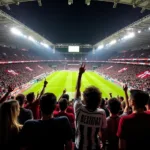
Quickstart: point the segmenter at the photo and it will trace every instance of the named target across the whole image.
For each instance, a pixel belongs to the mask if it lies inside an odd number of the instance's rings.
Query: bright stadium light
[[[116,40],[112,40],[109,44],[110,45],[116,44],[117,41]]]
[[[49,48],[49,45],[45,43],[41,42],[40,44],[45,47],[48,48]]]
[[[27,38],[27,36],[25,35],[22,36],[25,38]]]
[[[68,5],[72,5],[73,4],[73,0],[68,0]]]
[[[29,36],[28,35],[28,39],[33,42],[37,42],[36,41],[33,37]]]
[[[103,49],[104,47],[104,45],[100,45],[99,44],[98,49]]]
[[[150,26],[149,29],[150,31]]]
[[[132,32],[123,37],[123,39],[129,39],[135,37],[135,33]]]
[[[141,33],[141,30],[139,30],[138,33]]]
[[[13,27],[13,28],[10,29],[10,31],[14,34],[19,36],[23,36],[23,33],[19,30],[18,29]]]
[[[92,0],[85,0],[85,3],[88,7],[90,5],[91,1]]]

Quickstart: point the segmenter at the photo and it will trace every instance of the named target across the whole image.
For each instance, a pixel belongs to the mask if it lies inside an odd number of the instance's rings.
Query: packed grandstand
[[[150,15],[143,18],[107,37],[94,45],[89,44],[69,43],[59,43],[54,44],[0,9],[0,35],[5,35],[0,37],[0,149],[3,150],[93,150],[149,150],[150,122]],[[149,8],[149,3],[139,2],[135,1],[138,7],[142,7],[142,11]],[[15,3],[13,1],[0,4],[8,9],[10,4]],[[74,0],[69,0],[67,4],[72,5]],[[85,3],[90,6],[91,1],[86,0]],[[42,5],[41,1],[39,0],[37,4]],[[117,2],[113,4],[117,6]]]

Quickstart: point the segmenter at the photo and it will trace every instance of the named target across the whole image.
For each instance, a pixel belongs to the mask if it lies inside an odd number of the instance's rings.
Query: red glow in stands
[[[143,78],[141,79],[145,78],[148,78],[150,75],[150,71],[146,71],[136,76],[139,78]]]

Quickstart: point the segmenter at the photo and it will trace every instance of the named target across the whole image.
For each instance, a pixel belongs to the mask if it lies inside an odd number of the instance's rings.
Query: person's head
[[[51,115],[53,112],[56,106],[56,96],[52,93],[46,93],[41,97],[40,101],[40,105],[41,111],[43,115]]]
[[[68,102],[67,99],[63,98],[62,98],[59,103],[59,106],[61,111],[65,111],[66,110],[68,106]]]
[[[29,103],[32,103],[34,101],[35,97],[34,92],[30,92],[32,93],[27,94],[26,98]]]
[[[67,99],[68,102],[69,100],[69,95],[67,94],[65,94],[61,97]]]
[[[124,101],[124,97],[120,96],[122,97],[119,97],[120,102]]]
[[[100,91],[97,87],[93,86],[89,86],[91,87],[87,87],[84,91],[83,94],[83,98],[86,106],[87,108],[88,109],[93,111],[97,109],[98,108],[100,104],[101,98],[102,95]]]
[[[11,100],[14,100],[14,96],[11,96]]]
[[[100,107],[103,108],[105,107],[105,102],[104,98],[102,98],[100,103]]]
[[[108,102],[108,108],[111,114],[117,115],[119,112],[121,108],[121,104],[119,100],[115,98],[111,98]]]
[[[25,96],[22,94],[18,94],[16,97],[16,99],[19,103],[20,107],[22,107],[24,103],[25,99]]]
[[[20,112],[20,110],[19,106],[18,101],[14,100],[11,100],[7,101],[3,103],[2,104],[0,108],[0,143],[4,143],[6,142],[10,132],[12,132],[10,131],[14,129],[18,130],[19,129],[18,116]]]
[[[150,97],[149,97],[148,93],[145,92],[140,90],[131,90],[130,93],[130,100],[131,106],[133,106],[137,109],[144,109],[146,105],[147,104]]]

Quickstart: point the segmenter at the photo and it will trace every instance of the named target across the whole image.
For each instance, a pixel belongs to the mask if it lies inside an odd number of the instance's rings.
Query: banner
[[[117,64],[115,63],[120,64],[128,64],[141,65],[150,66],[150,63],[148,62],[134,62],[120,61],[115,61],[111,60],[105,61],[97,61],[93,60],[89,61],[88,60],[84,61],[78,60],[31,60],[27,61],[0,61],[1,66],[3,64],[16,64],[32,62],[32,63],[37,62],[67,62],[71,63],[74,62],[72,63],[79,62],[77,63],[85,62],[89,62],[93,63],[91,62],[95,63],[93,62],[97,63],[95,62],[100,63],[98,62],[103,63],[112,63]]]
[[[127,68],[123,68],[119,70],[118,73],[119,73],[123,72],[127,70]]]
[[[43,69],[43,67],[39,65],[37,66],[41,69]]]
[[[34,70],[29,67],[25,67],[27,70],[32,71]]]
[[[112,68],[114,66],[111,66],[107,68],[105,69],[108,70]]]
[[[150,77],[150,71],[146,71],[142,73],[141,72],[138,76],[137,74],[137,77],[143,79],[141,78],[145,78]]]
[[[11,70],[6,70],[6,72],[10,74],[15,76],[19,74],[13,70],[9,69]]]

